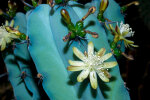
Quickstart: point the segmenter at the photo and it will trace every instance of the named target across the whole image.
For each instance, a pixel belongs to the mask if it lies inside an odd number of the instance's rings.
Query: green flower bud
[[[103,14],[108,6],[109,2],[108,0],[102,0],[100,4],[99,12],[97,17],[100,21],[105,22],[105,20],[103,16]]]

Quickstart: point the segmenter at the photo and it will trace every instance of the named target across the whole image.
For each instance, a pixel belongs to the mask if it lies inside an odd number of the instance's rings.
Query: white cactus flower
[[[105,48],[101,48],[99,51],[94,53],[94,46],[92,42],[89,42],[88,44],[88,48],[87,55],[85,55],[75,47],[73,47],[73,51],[76,56],[83,61],[75,61],[69,60],[69,64],[72,66],[68,66],[67,70],[68,69],[70,71],[78,71],[82,70],[82,72],[78,75],[77,80],[79,82],[81,82],[89,76],[91,85],[93,89],[96,89],[98,85],[97,84],[97,77],[96,72],[100,78],[105,82],[109,82],[109,79],[111,76],[107,70],[109,69],[107,68],[111,68],[116,66],[117,64],[117,62],[116,61],[110,62],[104,62],[112,56],[112,53],[109,53],[105,54],[106,51]]]
[[[119,27],[121,35],[125,37],[129,37],[134,36],[134,33],[136,32],[132,31],[132,28],[130,28],[129,24],[123,24],[122,20]]]
[[[8,22],[7,20],[4,27],[4,25],[0,26],[0,41],[1,51],[2,51],[6,48],[6,44],[12,43],[10,42],[14,39],[20,38],[15,34],[11,33],[7,31],[6,26],[8,23]],[[12,22],[11,21],[10,26],[12,26]]]

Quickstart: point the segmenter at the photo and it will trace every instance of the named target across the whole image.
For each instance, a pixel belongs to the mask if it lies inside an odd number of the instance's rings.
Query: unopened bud
[[[109,2],[109,0],[102,0],[100,4],[100,12],[104,12],[108,6]]]
[[[62,9],[61,12],[61,16],[62,16],[64,21],[68,24],[72,23],[71,22],[71,20],[68,12],[66,11],[68,10]]]

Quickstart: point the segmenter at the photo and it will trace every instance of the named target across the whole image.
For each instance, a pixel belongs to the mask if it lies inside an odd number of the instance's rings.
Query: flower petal
[[[7,37],[4,37],[4,38],[6,42],[6,43],[10,43],[11,42],[11,38]]]
[[[5,21],[5,26],[8,26],[9,24],[8,20]]]
[[[88,77],[90,70],[88,69],[83,70],[78,76],[77,79],[78,82],[81,82]]]
[[[115,30],[120,36],[121,34],[120,29],[118,25],[118,23],[115,28]]]
[[[72,71],[79,71],[84,69],[84,67],[82,66],[69,66],[68,65],[67,70]]]
[[[14,25],[14,20],[11,20],[10,25],[8,26],[13,27]]]
[[[122,34],[123,37],[131,37],[131,35],[127,35],[129,36],[126,35],[130,32],[128,31],[123,31]]]
[[[73,51],[76,56],[82,60],[86,59],[85,55],[79,50],[75,47],[73,47]]]
[[[93,89],[96,89],[97,87],[97,76],[95,71],[91,71],[93,72],[90,72],[90,82]]]
[[[105,54],[106,50],[105,48],[102,48],[97,52],[97,56],[103,56]]]
[[[100,78],[105,82],[109,82],[109,78],[105,76],[104,72],[103,72],[100,70],[96,70],[97,73]]]
[[[140,47],[138,45],[130,44],[132,47]]]
[[[112,56],[112,53],[108,53],[100,58],[104,61],[108,59]]]
[[[88,56],[93,55],[94,51],[94,47],[93,42],[90,41],[88,44]]]
[[[15,39],[20,38],[18,36],[12,33],[9,33],[9,37],[13,39]]]
[[[85,66],[85,64],[81,61],[74,61],[70,60],[68,61],[70,65],[75,66]]]
[[[105,68],[111,68],[116,66],[117,64],[117,62],[115,61],[113,62],[105,62],[98,67],[98,69],[101,68],[99,69],[103,68],[107,69]]]
[[[1,43],[1,51],[3,51],[6,47],[6,42],[4,38],[2,38]]]

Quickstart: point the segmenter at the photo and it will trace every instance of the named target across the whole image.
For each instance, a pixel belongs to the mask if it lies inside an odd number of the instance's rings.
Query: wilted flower
[[[88,49],[87,54],[84,55],[84,54],[75,47],[73,47],[73,51],[76,56],[83,61],[75,61],[69,60],[69,64],[72,65],[68,67],[68,70],[71,71],[78,71],[82,70],[82,72],[78,75],[77,80],[79,82],[81,82],[89,76],[91,85],[93,89],[96,89],[97,87],[97,77],[96,72],[100,78],[105,82],[109,82],[109,79],[111,76],[107,70],[109,69],[107,68],[111,68],[117,65],[117,62],[116,61],[110,62],[104,62],[112,56],[112,53],[109,53],[105,54],[106,51],[105,48],[101,48],[99,51],[94,53],[94,46],[92,42],[89,42],[88,45]]]

